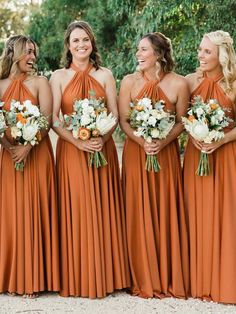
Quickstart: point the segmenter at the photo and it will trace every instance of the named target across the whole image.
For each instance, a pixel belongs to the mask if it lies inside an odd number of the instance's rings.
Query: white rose
[[[202,108],[197,108],[196,111],[197,116],[200,117],[204,112]]]
[[[158,129],[153,129],[152,131],[151,129],[151,134],[152,138],[158,138],[159,137],[159,133],[160,133]]]
[[[36,117],[39,117],[40,116],[40,112],[38,107],[36,105],[32,105],[30,101],[25,101],[25,103],[27,102],[26,108],[28,113],[28,114],[32,115]]]
[[[19,101],[12,101],[11,103],[10,110],[13,110],[14,108],[18,108],[19,105],[21,105]]]
[[[144,97],[146,98],[141,98],[143,99],[139,100],[138,105],[141,105],[148,108],[149,107],[151,106],[151,99]]]
[[[84,107],[83,108],[83,114],[88,114],[88,115],[92,113],[94,113],[94,108],[91,106],[86,106]]]
[[[152,109],[150,113],[154,118],[158,118],[159,115],[159,111],[155,109]]]
[[[83,99],[81,102],[82,108],[87,107],[89,104],[89,99],[87,98]]]
[[[37,123],[31,123],[33,124],[24,125],[23,130],[22,128],[22,133],[24,140],[28,141],[29,142],[33,140],[37,133],[39,129],[38,130],[38,126]],[[32,145],[34,144],[32,143],[31,143]]]
[[[12,126],[11,129],[11,136],[14,138],[16,138],[21,136],[21,130],[19,130],[16,126]]]
[[[85,126],[91,123],[92,122],[91,118],[87,115],[83,115],[81,118],[81,125],[84,126]]]
[[[156,123],[156,118],[155,118],[151,116],[150,118],[149,116],[148,123],[148,124],[153,126],[154,127]]]

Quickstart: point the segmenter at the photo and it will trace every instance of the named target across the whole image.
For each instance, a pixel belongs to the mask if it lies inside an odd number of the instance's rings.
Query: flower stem
[[[196,169],[196,174],[199,176],[206,176],[210,174],[211,170],[210,171],[210,166],[209,161],[208,154],[204,152],[201,152],[200,157],[200,158],[197,170]]]
[[[146,163],[145,168],[148,172],[149,171],[159,172],[161,168],[160,166],[156,155],[147,155],[146,159]]]
[[[22,161],[23,162],[15,163],[15,168],[18,172],[19,171],[23,172],[24,170],[24,162]]]
[[[97,151],[93,153],[89,153],[88,164],[90,167],[93,165],[97,168],[107,165],[107,161],[106,160],[103,153],[101,152],[97,152]]]

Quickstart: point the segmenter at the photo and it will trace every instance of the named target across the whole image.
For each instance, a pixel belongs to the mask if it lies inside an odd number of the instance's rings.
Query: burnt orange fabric
[[[144,149],[131,139],[127,138],[123,154],[123,187],[125,198],[125,204],[127,228],[127,234],[129,258],[132,277],[132,294],[144,297],[165,297],[170,295],[183,298],[187,297],[188,289],[189,274],[188,263],[188,246],[185,214],[183,204],[183,198],[180,160],[177,140],[172,142],[162,150],[157,156],[161,169],[158,173],[145,171],[146,155]],[[161,99],[165,101],[166,110],[174,111],[174,106],[168,99],[159,86],[157,81],[148,81],[144,86],[136,98],[140,99],[144,97],[148,97],[156,101]]]
[[[231,142],[220,147],[216,151],[209,155],[211,174],[204,177],[197,176],[195,173],[198,165],[200,153],[189,140],[186,150],[184,164],[184,179],[185,203],[189,218],[190,242],[190,269],[191,293],[193,297],[212,300],[217,302],[236,303],[236,243],[234,239],[236,227],[236,190],[235,186],[236,170],[236,141]],[[213,79],[206,77],[195,90],[192,95],[201,95],[204,101],[211,99],[217,99],[222,107],[231,109],[225,113],[235,120],[235,115],[234,106],[231,101],[225,94],[217,82],[222,78],[222,73]],[[227,131],[234,126],[231,124]]]
[[[57,146],[57,165],[60,212],[61,242],[61,279],[62,285],[61,296],[79,296],[93,298],[101,298],[117,289],[121,289],[130,285],[125,228],[124,213],[120,180],[119,168],[116,149],[112,138],[107,141],[102,150],[109,165],[97,169],[88,165],[88,153],[82,151],[63,139],[59,138]],[[91,89],[95,94],[96,98],[105,97],[105,92],[101,85],[88,73],[92,66],[82,73],[72,64],[72,68],[76,71],[74,76],[66,88],[63,94],[61,107],[63,114],[73,112],[73,100],[87,98]]]
[[[32,293],[46,290],[53,291],[58,291],[60,287],[59,282],[59,264],[58,241],[58,219],[56,199],[56,190],[54,166],[53,154],[51,145],[48,135],[39,144],[32,148],[29,154],[24,168],[24,172],[16,171],[10,154],[3,148],[1,148],[0,157],[0,292],[14,292],[20,294],[32,294]],[[33,104],[37,104],[37,101],[26,87],[23,81],[27,76],[22,76],[18,79],[12,81],[1,100],[5,102],[5,109],[8,110],[12,99],[22,101],[27,100],[31,100]]]

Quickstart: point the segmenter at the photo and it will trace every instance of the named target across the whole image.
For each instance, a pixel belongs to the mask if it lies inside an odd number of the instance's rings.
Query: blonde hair
[[[35,50],[35,56],[36,54],[37,46],[35,42],[31,39],[23,35],[14,35],[7,40],[1,57],[0,60],[0,79],[4,79],[8,77],[11,73],[15,73],[17,69],[17,63],[24,57],[26,53],[25,48],[26,50],[26,44],[31,42],[34,46]],[[32,74],[36,72],[36,71],[35,67],[32,72]]]
[[[222,71],[224,76],[223,83],[225,91],[232,91],[232,85],[233,83],[236,79],[236,57],[233,45],[233,40],[228,32],[225,32],[221,30],[218,30],[213,32],[207,33],[204,36],[208,37],[211,42],[218,47],[219,53],[219,62],[222,68]]]

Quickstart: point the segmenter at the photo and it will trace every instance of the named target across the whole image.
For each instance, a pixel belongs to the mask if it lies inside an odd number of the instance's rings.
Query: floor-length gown
[[[195,173],[198,166],[200,151],[195,148],[190,140],[186,149],[184,164],[184,180],[185,202],[186,209],[189,217],[190,243],[190,271],[191,291],[192,297],[212,300],[217,302],[236,303],[236,243],[234,239],[236,235],[236,189],[235,185],[236,171],[236,141],[225,144],[209,155],[211,174],[207,176],[197,176]],[[217,99],[219,103],[223,108],[227,108],[226,113],[229,116],[235,121],[235,106],[227,96],[219,85],[219,81],[223,76],[221,73],[214,78],[210,78],[205,75],[204,78],[197,88],[193,91],[192,96],[200,94],[204,101],[211,99]],[[226,133],[235,125],[232,123],[225,130]]]
[[[23,172],[15,170],[13,161],[8,151],[2,147],[0,154],[0,292],[6,292],[22,294],[30,294],[46,290],[49,291],[59,291],[60,287],[59,277],[58,220],[54,163],[52,148],[48,135],[46,135],[39,144],[33,147],[29,153]],[[37,104],[37,100],[25,85],[24,82],[26,75],[22,75],[17,79],[12,80],[1,100],[5,102],[4,107],[6,110],[10,110],[10,104],[12,99],[21,101],[30,100],[33,104]]]
[[[183,204],[182,182],[180,160],[177,140],[173,141],[160,151],[157,156],[161,169],[158,173],[145,171],[146,154],[143,148],[131,139],[127,138],[124,149],[123,158],[123,187],[125,202],[128,247],[129,259],[132,277],[132,294],[144,297],[163,297],[172,295],[177,297],[186,298],[188,291],[188,246],[185,214]],[[165,109],[174,112],[174,106],[169,100],[160,87],[157,80],[147,81],[142,89],[135,98],[140,99],[144,97],[148,97],[155,101],[163,99],[165,102]]]
[[[116,149],[112,137],[107,141],[102,150],[109,165],[98,168],[88,166],[88,153],[78,149],[67,141],[59,138],[57,148],[57,160],[58,188],[60,211],[61,255],[61,279],[62,285],[61,296],[79,296],[92,298],[103,297],[117,289],[121,289],[130,285],[124,215],[123,204],[118,161]],[[88,98],[91,91],[96,98],[105,98],[105,92],[101,84],[90,75],[91,65],[84,71],[80,71],[73,63],[71,67],[76,73],[63,92],[61,108],[63,114],[72,113],[74,100]]]

